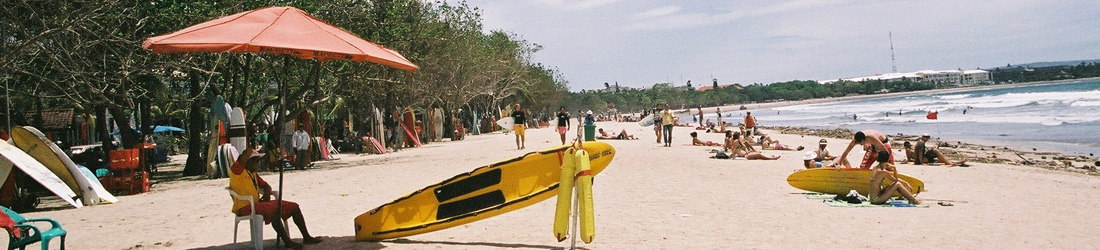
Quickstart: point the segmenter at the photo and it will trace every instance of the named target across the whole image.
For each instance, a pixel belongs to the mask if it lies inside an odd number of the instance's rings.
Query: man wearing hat
[[[278,201],[271,200],[272,189],[270,185],[255,173],[256,172],[265,154],[256,152],[253,148],[248,148],[239,157],[230,169],[229,184],[230,189],[237,194],[251,196],[255,202],[255,213],[263,216],[265,223],[270,223],[280,237],[289,249],[301,249],[302,245],[290,240],[286,225],[281,224],[283,220],[292,218],[303,236],[303,244],[315,244],[322,241],[310,235],[306,227],[303,215],[297,203],[283,200],[279,219],[274,219]],[[247,201],[234,199],[232,212],[238,216],[254,214]]]
[[[821,139],[819,142],[819,147],[814,151],[816,156],[814,160],[817,167],[833,167],[832,161],[837,157],[831,155],[827,148],[828,143],[826,139]]]

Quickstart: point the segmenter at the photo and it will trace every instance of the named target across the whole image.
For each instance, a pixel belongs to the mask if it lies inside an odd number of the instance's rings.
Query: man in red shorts
[[[839,158],[838,163],[850,168],[851,166],[847,159],[849,153],[857,143],[863,146],[866,153],[860,165],[860,168],[869,169],[876,163],[878,152],[883,151],[890,153],[889,160],[889,164],[894,164],[894,159],[892,150],[889,144],[888,138],[880,132],[875,130],[866,130],[855,133],[855,134],[853,139]]]
[[[297,203],[282,200],[281,214],[278,219],[274,219],[278,201],[270,200],[271,186],[255,173],[265,154],[257,153],[254,149],[248,148],[241,154],[236,162],[232,165],[230,175],[230,189],[241,195],[251,195],[255,201],[255,213],[263,216],[265,223],[269,222],[289,249],[301,249],[303,245],[290,240],[286,225],[282,225],[283,220],[292,218],[303,236],[303,244],[316,244],[321,242],[319,238],[312,237],[308,232],[303,216]],[[232,212],[239,216],[253,214],[247,201],[238,200],[234,199]]]

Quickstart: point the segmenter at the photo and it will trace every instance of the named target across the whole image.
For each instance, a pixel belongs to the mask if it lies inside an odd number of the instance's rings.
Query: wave
[[[973,96],[970,94],[958,94],[954,95],[945,95],[937,97],[940,99],[949,100],[961,99],[966,98]]]
[[[1077,101],[1071,102],[1069,106],[1074,107],[1100,107],[1100,101],[1083,100],[1081,101]]]

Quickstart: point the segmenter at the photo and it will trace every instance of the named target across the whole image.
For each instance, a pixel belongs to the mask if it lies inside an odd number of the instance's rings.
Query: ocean
[[[984,90],[973,90],[931,94],[923,94],[810,104],[754,110],[750,110],[762,126],[794,126],[816,128],[846,128],[854,130],[875,129],[889,135],[900,133],[911,135],[928,133],[945,141],[960,141],[999,146],[1007,146],[1019,149],[1033,149],[1086,155],[1091,154],[1100,155],[1100,79]],[[743,121],[744,111],[723,112],[727,122],[738,123]],[[926,119],[927,112],[938,112],[938,120]],[[705,114],[704,119],[715,119],[716,114]],[[685,116],[682,120],[693,118]]]

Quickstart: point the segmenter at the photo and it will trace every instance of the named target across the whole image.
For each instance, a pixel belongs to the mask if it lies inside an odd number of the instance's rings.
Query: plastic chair
[[[252,215],[235,216],[234,229],[234,238],[233,243],[236,244],[237,242],[239,227],[239,222],[245,220],[250,220],[251,237],[251,241],[253,249],[262,250],[263,248],[263,229],[264,221],[263,216],[255,213],[255,202],[252,196],[236,194],[231,188],[227,187],[225,188],[234,200],[241,200],[249,202],[250,211],[254,211]],[[278,191],[272,191],[272,195],[279,196]],[[288,226],[286,220],[282,220],[284,227]]]
[[[62,250],[64,249],[65,238],[67,233],[56,220],[45,218],[26,218],[11,210],[9,208],[0,206],[5,213],[16,223],[15,229],[19,231],[22,237],[17,238],[14,234],[9,232],[9,250],[16,249],[25,249],[26,246],[40,241],[42,250],[49,249],[48,245],[50,240],[56,237],[60,237],[60,245]],[[51,224],[51,228],[43,232],[37,227],[30,222],[47,222]]]

